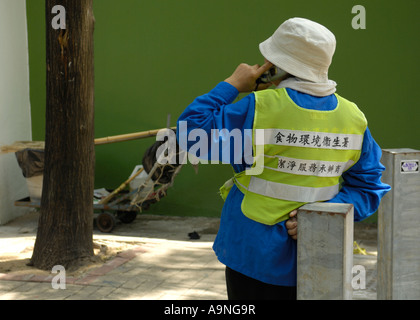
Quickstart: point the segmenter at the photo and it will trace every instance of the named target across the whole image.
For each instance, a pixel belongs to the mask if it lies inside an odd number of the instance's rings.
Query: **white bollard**
[[[378,300],[420,299],[420,176],[419,169],[420,151],[411,149],[384,149],[381,161],[386,168],[382,180],[393,188],[382,200],[378,213],[378,259],[377,296]]]
[[[297,300],[352,300],[352,288],[351,284],[353,261],[353,225],[354,213],[352,204],[320,203],[313,203],[302,206],[298,211],[297,266]]]

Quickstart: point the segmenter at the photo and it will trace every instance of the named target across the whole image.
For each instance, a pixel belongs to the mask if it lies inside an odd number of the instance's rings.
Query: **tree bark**
[[[93,39],[94,21],[92,5],[94,0],[46,0],[47,100],[46,108],[45,165],[39,224],[31,264],[40,269],[50,270],[55,265],[61,265],[68,269],[78,265],[82,259],[94,256],[92,235],[93,225],[93,199],[95,158],[94,141],[94,54]],[[66,11],[66,29],[54,29],[51,22],[56,14],[52,13],[52,8],[56,5],[62,5]]]

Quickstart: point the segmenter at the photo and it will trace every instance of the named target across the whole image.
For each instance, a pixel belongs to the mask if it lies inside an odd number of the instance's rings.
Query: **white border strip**
[[[318,188],[310,187],[305,187],[283,184],[269,181],[252,176],[250,182],[248,190],[250,192],[273,198],[291,201],[302,202],[312,202],[329,200],[339,193],[339,184],[328,187],[322,187]]]
[[[345,150],[361,150],[363,139],[363,135],[353,134],[331,133],[324,132],[306,131],[279,129],[255,129],[255,141],[256,145],[277,145],[312,148],[332,149]]]
[[[264,166],[264,168],[276,171],[293,174],[299,175],[303,175],[325,177],[340,177],[344,171],[351,167],[354,162],[352,159],[346,162],[338,162],[318,160],[312,160],[298,159],[286,157],[264,155],[265,157],[270,158],[277,158],[277,167],[273,168],[273,167]]]

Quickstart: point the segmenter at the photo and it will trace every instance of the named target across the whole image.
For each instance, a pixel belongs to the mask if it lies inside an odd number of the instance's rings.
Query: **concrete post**
[[[353,204],[313,203],[302,206],[298,212],[297,266],[297,300],[348,300],[352,299],[352,288],[351,284],[353,260]]]
[[[378,261],[377,296],[378,300],[391,299],[395,300],[404,299],[420,299],[420,176],[419,169],[420,151],[411,149],[384,149],[381,161],[386,168],[382,179],[384,183],[391,185],[392,189],[382,200],[378,213]]]

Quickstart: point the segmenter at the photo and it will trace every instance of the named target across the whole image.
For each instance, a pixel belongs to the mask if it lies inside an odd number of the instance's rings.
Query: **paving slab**
[[[102,265],[75,276],[67,276],[65,289],[53,289],[51,283],[54,274],[38,274],[34,272],[6,273],[0,274],[0,300],[227,300],[224,271],[225,267],[217,259],[211,248],[219,226],[219,218],[193,217],[179,217],[147,215],[138,215],[135,221],[129,224],[119,223],[111,234],[105,234],[95,229],[94,234],[94,241],[112,241],[129,244],[129,249],[124,250]],[[354,254],[354,263],[366,267],[366,289],[353,291],[353,300],[376,300],[376,231],[374,227],[355,224],[355,240],[370,254],[366,255]],[[30,213],[29,215],[0,227],[0,257],[18,252],[25,252],[35,241],[38,213]],[[189,239],[188,234],[195,231],[201,236],[198,240]]]

